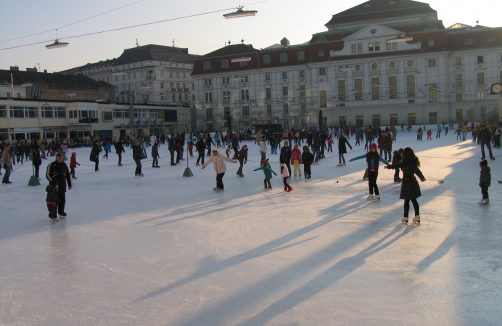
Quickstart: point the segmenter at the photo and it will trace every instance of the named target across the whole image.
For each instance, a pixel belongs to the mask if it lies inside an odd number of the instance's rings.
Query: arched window
[[[222,60],[221,61],[221,68],[228,68],[229,66],[229,61],[226,59]]]
[[[264,55],[263,58],[263,63],[266,64],[270,64],[271,61],[270,56],[271,55],[266,54],[268,55]]]
[[[321,35],[320,37],[319,35],[316,42],[325,42],[327,41],[326,37]]]
[[[288,60],[288,58],[287,53],[281,53],[280,56],[280,62],[287,62]]]
[[[302,61],[305,60],[305,55],[304,51],[301,51],[297,52],[297,59],[298,61]]]
[[[429,39],[428,42],[428,46],[431,47],[435,45],[435,41],[433,39]]]
[[[203,69],[206,70],[212,69],[211,68],[211,63],[209,61],[205,61],[203,65]]]
[[[324,51],[323,50],[319,50],[318,54],[320,56],[318,57],[323,57],[324,55]]]

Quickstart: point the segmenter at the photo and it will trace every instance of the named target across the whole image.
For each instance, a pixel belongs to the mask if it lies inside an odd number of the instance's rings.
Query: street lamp
[[[245,11],[243,10],[243,6],[240,6],[236,8],[237,10],[238,11],[227,14],[222,15],[225,19],[236,18],[246,17],[250,16],[254,16],[259,12],[257,11],[252,10],[250,11]]]

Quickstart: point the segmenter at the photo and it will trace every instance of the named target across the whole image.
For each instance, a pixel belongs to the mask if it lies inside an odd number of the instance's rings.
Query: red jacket
[[[300,165],[301,163],[301,151],[297,148],[296,148],[292,150],[292,154],[291,159],[292,164],[294,164],[294,161],[299,161]]]
[[[76,157],[77,156],[71,156],[70,161],[70,167],[71,167],[75,168],[77,164]]]

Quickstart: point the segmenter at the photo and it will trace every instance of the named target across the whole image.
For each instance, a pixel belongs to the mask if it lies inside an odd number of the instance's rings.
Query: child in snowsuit
[[[366,158],[368,172],[369,190],[369,194],[367,198],[369,200],[380,200],[380,197],[378,187],[376,183],[378,174],[379,161],[380,161],[387,165],[391,165],[387,161],[380,156],[377,150],[378,147],[376,143],[372,143],[370,147],[370,152],[367,153],[349,160],[351,162],[359,159]]]
[[[284,191],[289,192],[293,190],[287,182],[287,180],[289,177],[290,176],[289,171],[287,166],[283,160],[282,159],[280,164],[281,172],[281,176],[283,179],[284,187]]]
[[[310,179],[311,177],[311,165],[314,161],[314,156],[309,150],[308,146],[304,146],[302,155],[301,160],[302,164],[304,164],[304,175],[305,179]]]
[[[57,218],[57,210],[58,198],[57,200],[58,192],[58,181],[56,180],[51,180],[49,184],[46,188],[47,195],[46,200],[47,207],[49,212],[49,219],[52,224],[55,224],[59,222]]]
[[[272,173],[277,176],[277,174],[273,171],[268,163],[268,159],[264,159],[266,160],[262,160],[262,164],[260,168],[255,169],[254,171],[260,170],[264,170],[263,171],[265,175],[264,183],[264,187],[263,191],[272,190],[270,180],[272,177]]]
[[[491,169],[488,165],[487,167],[487,162],[488,161],[484,160],[479,163],[479,165],[481,170],[480,173],[480,179],[479,186],[481,187],[482,199],[479,203],[480,204],[489,204],[489,201],[488,188],[491,184]]]
[[[77,165],[81,166],[80,165],[76,160],[76,152],[72,152],[70,160],[70,174],[72,178],[73,179],[77,179],[75,175],[75,169]]]

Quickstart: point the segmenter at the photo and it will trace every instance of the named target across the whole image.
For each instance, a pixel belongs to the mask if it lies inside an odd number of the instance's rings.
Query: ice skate
[[[374,197],[373,194],[369,194],[367,197],[368,200],[373,200]]]
[[[60,219],[64,219],[68,216],[67,215],[64,211],[63,213],[60,213],[59,216]]]
[[[140,176],[141,175],[137,174],[136,173],[135,178],[139,178]]]
[[[407,225],[408,221],[408,217],[403,217],[401,220],[402,223],[406,223]]]
[[[495,157],[494,156],[490,156],[490,160],[495,160]]]
[[[238,176],[240,177],[244,177],[244,175],[242,173]]]
[[[262,192],[266,192],[268,189],[269,188],[264,188],[263,187]]]
[[[77,177],[72,177],[72,179],[77,179]]]
[[[380,201],[380,195],[375,195],[372,200],[375,201]]]
[[[340,167],[342,166],[342,163],[340,163],[335,166]]]
[[[490,202],[486,199],[482,199],[479,203],[480,204],[487,204]]]
[[[225,190],[223,189],[217,188],[216,192],[217,191],[218,192],[222,192]]]
[[[287,187],[287,190],[285,191],[290,192],[294,189],[291,187]]]
[[[57,218],[49,218],[51,224],[57,224],[59,221]]]
[[[212,189],[214,190],[212,191],[217,191],[218,189],[218,187],[216,187]]]
[[[418,224],[420,224],[420,215],[416,215],[413,219],[413,223]]]

